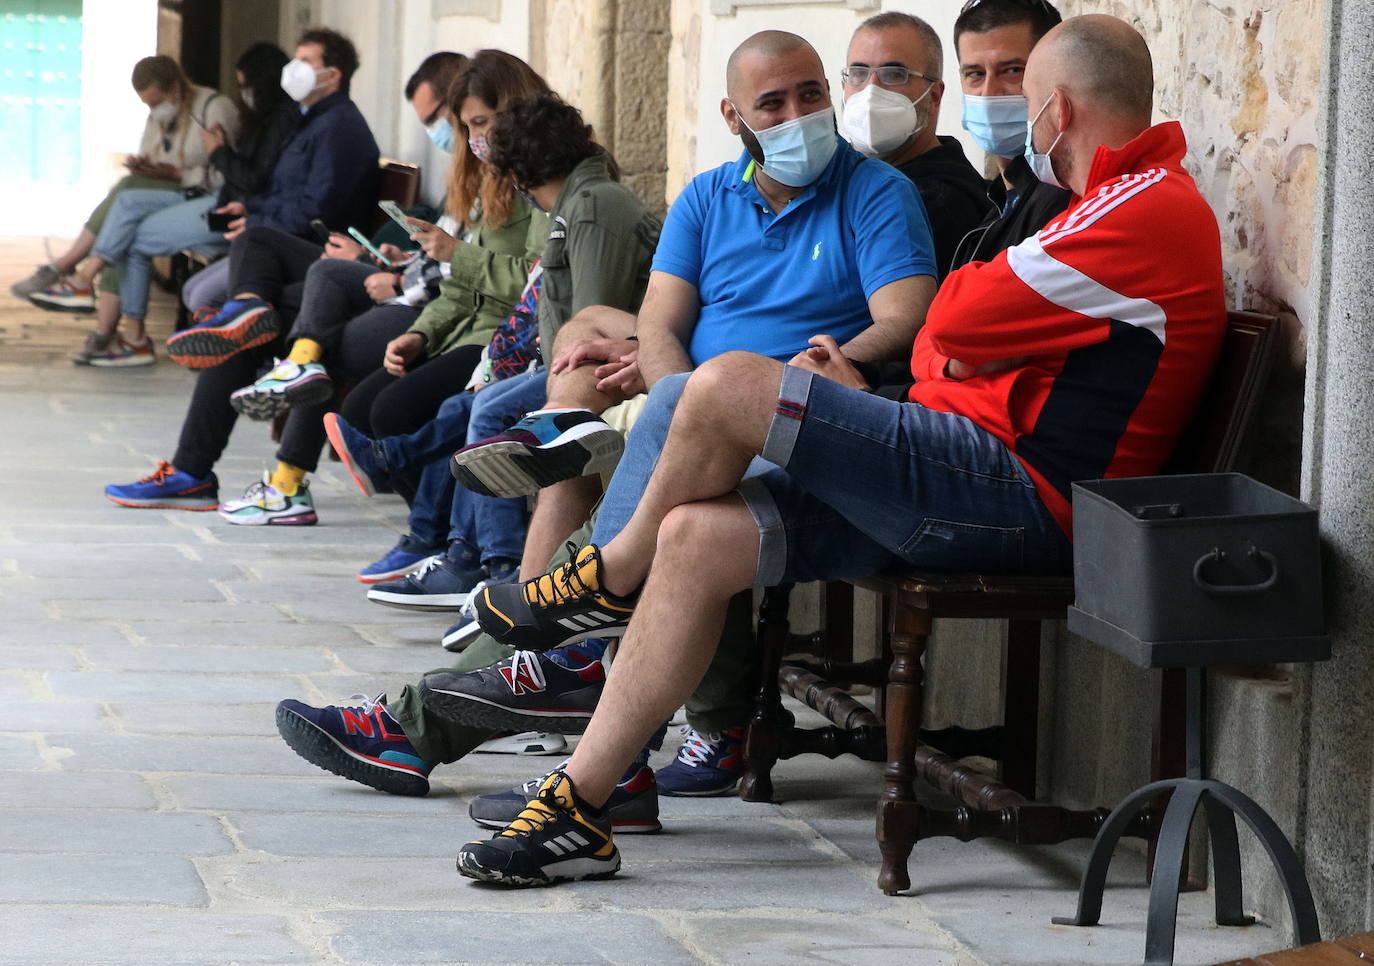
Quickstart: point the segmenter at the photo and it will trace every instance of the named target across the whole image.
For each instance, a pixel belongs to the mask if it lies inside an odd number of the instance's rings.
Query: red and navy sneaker
[[[622,861],[613,840],[610,815],[605,808],[594,808],[578,796],[571,779],[561,769],[546,777],[534,796],[507,826],[490,839],[470,842],[461,848],[457,857],[458,872],[465,877],[517,887],[542,886],[562,881],[611,878],[619,869]]]
[[[718,733],[701,733],[687,725],[684,730],[684,742],[675,761],[656,772],[657,785],[664,795],[679,797],[705,797],[725,795],[734,791],[741,779],[744,768],[743,743],[743,728],[730,728]]]
[[[470,673],[446,671],[428,674],[420,681],[419,692],[426,709],[438,716],[457,723],[499,731],[548,731],[578,735],[586,729],[605,685],[606,667],[602,660],[608,644],[603,640],[593,640],[543,653],[518,649],[511,657]]]
[[[636,761],[617,785],[605,805],[605,811],[610,816],[612,831],[621,834],[651,833],[660,831],[658,796],[654,773],[647,765]],[[469,816],[478,826],[498,830],[516,819],[528,801],[537,794],[540,786],[550,776],[542,776],[507,791],[475,797],[469,805]],[[566,760],[554,770],[561,770],[566,764]]]
[[[624,448],[624,436],[588,409],[549,409],[530,413],[501,434],[465,446],[453,455],[451,465],[452,474],[467,488],[484,495],[499,497],[517,497],[534,495],[542,488],[563,480],[615,470]]]
[[[386,697],[383,693],[372,700],[358,693],[347,700],[360,701],[359,705],[314,707],[289,699],[281,701],[276,708],[276,721],[281,738],[302,758],[332,773],[386,792],[398,795],[423,796],[430,790],[427,776],[433,767],[423,760],[385,706]]]

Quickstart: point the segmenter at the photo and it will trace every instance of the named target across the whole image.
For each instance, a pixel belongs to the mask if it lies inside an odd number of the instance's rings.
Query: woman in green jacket
[[[460,222],[463,238],[452,237],[428,222],[410,218],[417,231],[411,236],[436,260],[449,262],[450,272],[440,285],[440,295],[425,308],[412,327],[387,345],[382,369],[365,378],[349,395],[342,410],[347,421],[375,437],[410,433],[434,417],[442,401],[464,387],[495,327],[514,311],[532,266],[541,254],[548,229],[547,217],[516,195],[508,180],[496,178],[487,164],[485,132],[493,116],[511,99],[537,95],[550,90],[544,80],[520,59],[498,50],[480,50],[458,77],[445,100],[458,121],[462,140],[455,144],[447,197],[449,213]]]

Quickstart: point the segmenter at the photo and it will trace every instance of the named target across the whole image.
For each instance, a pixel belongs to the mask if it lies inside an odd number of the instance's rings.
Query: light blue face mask
[[[1024,136],[1028,118],[1028,105],[1024,95],[990,96],[964,95],[962,125],[985,152],[1002,158],[1013,158],[1023,150]]]
[[[431,141],[440,149],[447,153],[452,153],[454,140],[454,129],[447,118],[441,117],[426,126],[426,132]]]
[[[821,111],[799,117],[759,131],[752,130],[739,114],[741,125],[755,137],[764,158],[761,168],[770,178],[786,186],[800,188],[810,184],[819,178],[832,158],[838,147],[833,106]]]
[[[1044,183],[1061,189],[1065,188],[1054,171],[1051,154],[1065,133],[1061,130],[1058,135],[1045,152],[1041,153],[1036,152],[1034,146],[1034,126],[1059,91],[1055,90],[1027,126],[1025,145],[1025,156],[1028,163],[1037,179]]]

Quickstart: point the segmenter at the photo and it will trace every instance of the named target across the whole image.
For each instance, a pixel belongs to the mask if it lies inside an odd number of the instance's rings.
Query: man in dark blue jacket
[[[295,235],[308,236],[310,220],[320,218],[332,227],[367,226],[377,192],[379,149],[364,117],[348,96],[350,81],[360,62],[352,41],[332,29],[316,28],[305,31],[298,41],[294,60],[283,69],[283,89],[300,104],[301,118],[295,132],[288,138],[265,193],[226,206],[219,211],[244,216],[234,221],[226,238],[233,240],[244,228],[261,226],[275,228]]]

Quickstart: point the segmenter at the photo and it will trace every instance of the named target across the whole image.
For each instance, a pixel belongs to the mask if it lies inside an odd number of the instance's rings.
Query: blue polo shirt
[[[913,183],[889,164],[866,159],[842,141],[822,176],[775,215],[753,183],[755,164],[745,151],[738,160],[696,176],[672,205],[663,228],[651,268],[683,279],[698,288],[701,308],[687,351],[694,365],[730,350],[747,350],[785,361],[803,349],[812,335],[830,334],[842,344],[872,324],[866,299],[889,282],[917,275],[937,276],[934,247],[925,209]]]

